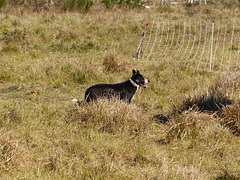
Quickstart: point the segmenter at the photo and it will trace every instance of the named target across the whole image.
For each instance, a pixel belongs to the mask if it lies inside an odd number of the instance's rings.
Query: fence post
[[[233,46],[232,48],[234,34],[235,20],[234,21],[233,28],[231,40],[230,48],[229,52],[230,50],[229,61],[227,70],[229,70],[230,66],[231,59],[232,51]]]
[[[214,28],[214,20],[212,23],[212,30],[211,43],[211,47],[210,60],[210,71],[211,73],[212,65],[212,54],[213,46],[213,42]]]
[[[235,73],[236,73],[238,65],[239,57],[239,51],[240,39],[238,43],[238,47],[237,60],[235,69]]]

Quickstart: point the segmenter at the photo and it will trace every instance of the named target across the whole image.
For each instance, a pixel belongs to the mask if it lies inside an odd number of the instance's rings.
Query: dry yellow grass
[[[75,12],[55,13],[47,10],[40,13],[21,12],[17,10],[8,14],[0,12],[0,168],[0,179],[178,179],[240,179],[240,141],[235,130],[239,130],[239,109],[240,83],[238,73],[210,72],[185,66],[166,59],[160,62],[156,61],[131,61],[139,42],[146,23],[150,19],[169,19],[196,18],[190,16],[193,11],[199,13],[199,19],[216,18],[221,16],[232,21],[228,15],[232,13],[238,22],[237,13],[225,7],[224,12],[219,12],[223,5],[212,5],[208,7],[172,7],[171,12],[167,9],[160,10],[156,9],[149,11],[145,9],[118,9],[106,10],[100,5],[94,5],[86,15]],[[97,103],[91,103],[79,108],[72,105],[71,99],[76,98],[82,101],[86,88],[97,83],[116,83],[130,79],[132,68],[137,69],[151,81],[148,88],[139,90],[131,104],[115,100],[102,100]],[[194,108],[183,108],[184,100],[189,99],[193,102],[198,102],[198,98],[207,94],[213,90],[222,94],[221,98],[226,98],[232,100],[233,104],[222,111],[211,113],[201,112]],[[163,124],[155,122],[153,118],[157,114],[170,115],[177,106],[181,110],[170,117],[170,122]]]

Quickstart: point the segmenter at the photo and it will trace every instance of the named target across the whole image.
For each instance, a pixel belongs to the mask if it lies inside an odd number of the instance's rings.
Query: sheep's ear
[[[136,72],[133,68],[132,73],[133,77],[136,73]]]

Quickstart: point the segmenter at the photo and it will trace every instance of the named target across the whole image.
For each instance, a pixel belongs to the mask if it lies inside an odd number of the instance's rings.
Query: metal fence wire
[[[181,63],[187,66],[194,66],[199,69],[199,68],[211,71],[219,71],[224,70],[236,72],[240,70],[239,64],[240,28],[235,22],[211,21],[204,22],[202,21],[193,22],[189,21],[178,22],[172,21],[151,21],[151,25],[145,33],[144,40],[139,50],[139,46],[137,52],[138,54],[137,59],[144,61],[159,61],[166,60]]]

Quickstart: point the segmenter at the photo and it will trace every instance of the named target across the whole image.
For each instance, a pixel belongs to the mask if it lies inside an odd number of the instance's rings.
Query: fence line
[[[185,21],[184,24],[184,29],[182,39],[180,43],[181,44],[178,49],[178,51],[177,51],[175,56],[172,58],[176,59],[179,55],[180,51],[181,52],[185,39],[185,30],[186,32],[185,27]]]
[[[198,65],[198,69],[199,67],[201,62],[205,49],[207,38],[207,23],[206,21],[206,25],[205,34],[204,43],[202,52],[200,56],[200,59]]]
[[[214,54],[213,63],[213,68],[215,63],[216,58],[216,54],[219,44],[219,37],[221,37],[222,33],[222,29],[221,27],[221,32],[219,33],[221,25],[221,24],[219,21],[218,27],[218,31],[217,35],[216,46]],[[219,36],[219,34],[220,34],[220,35]]]
[[[164,20],[162,26],[162,31],[159,44],[158,45],[157,49],[154,54],[152,58],[152,61],[155,56],[157,52],[160,47],[162,41],[164,29]]]
[[[184,52],[184,53],[179,61],[183,61],[182,60],[184,57],[187,51],[188,47],[190,43],[191,37],[191,24],[189,20],[189,31],[188,36],[189,34],[188,39],[188,41],[187,46]]]
[[[195,33],[193,43],[191,49],[187,58],[187,61],[189,59],[192,53],[195,43],[197,35],[197,26],[195,22]],[[186,60],[185,64],[185,66],[187,62]]]
[[[152,30],[154,27],[154,20],[152,26],[152,27],[150,31],[149,39],[145,50],[143,54],[143,59],[145,55],[145,53],[147,50],[150,42]]]
[[[172,34],[171,43],[168,49],[167,49],[166,53],[163,53],[162,57],[166,56],[168,53],[173,43],[175,35],[175,26],[173,21],[173,30]]]
[[[202,32],[202,28],[201,21],[199,27],[200,25],[199,29],[200,27],[199,37],[199,41],[197,49],[195,54],[190,64],[191,65],[192,65],[198,53],[200,47],[201,39]]]
[[[151,55],[153,50],[155,46],[158,33],[159,27],[159,22],[158,20],[157,29],[154,42],[150,52],[148,56],[147,55],[147,59],[148,59],[150,55]]]
[[[237,60],[235,70],[236,73],[238,65],[239,57],[239,48],[240,44],[240,40],[239,38],[238,45],[238,49]]]
[[[180,30],[180,21],[179,23],[179,29],[177,41],[175,46],[174,51],[175,51],[177,47],[179,42],[181,30],[180,32],[181,28]],[[170,56],[170,60],[171,60],[174,54],[173,52]]]
[[[204,69],[210,71],[218,71],[223,70],[232,71],[230,70],[236,71],[240,70],[239,65],[240,41],[239,37],[240,27],[236,25],[235,21],[232,23],[220,21],[211,22],[207,21],[198,21],[185,23],[185,21],[176,23],[173,21],[162,22],[156,21],[155,26],[153,21],[151,29],[145,35],[148,41],[144,42],[141,53],[137,56],[139,60],[150,61],[161,61],[165,59],[179,63],[182,63],[189,67],[194,67],[198,69]]]
[[[209,43],[208,47],[209,45],[208,49],[206,61],[205,66],[205,71],[207,68],[207,64],[209,59],[211,46],[211,33],[210,35],[211,26],[209,26],[209,34],[208,32],[209,36],[208,34],[209,37],[208,38],[209,42],[208,45]],[[209,64],[210,64],[210,63],[209,62]]]
[[[221,67],[222,67],[224,54],[225,48],[226,37],[227,23],[225,26],[225,30],[223,44],[222,54],[221,63],[218,71],[220,71]]]
[[[169,22],[168,20],[168,24],[167,37],[165,43],[164,41],[164,46],[161,52],[157,58],[158,59],[159,59],[167,46],[169,35],[170,28],[169,27]]]
[[[230,52],[229,59],[228,70],[229,70],[231,58],[232,52],[232,47],[234,34],[235,21],[233,25],[232,35],[230,47]]]

